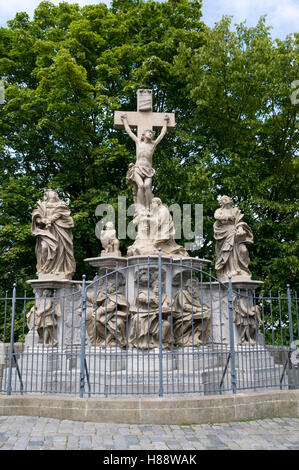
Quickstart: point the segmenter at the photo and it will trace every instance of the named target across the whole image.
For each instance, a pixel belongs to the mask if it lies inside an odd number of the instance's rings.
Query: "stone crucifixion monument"
[[[134,200],[136,210],[133,221],[138,226],[136,241],[128,249],[128,256],[157,254],[160,247],[163,255],[180,257],[189,257],[187,251],[181,246],[174,242],[175,234],[173,221],[168,210],[159,198],[154,198],[152,191],[152,179],[156,172],[152,165],[154,151],[165,135],[168,129],[175,129],[175,113],[157,113],[152,111],[152,90],[144,89],[139,89],[137,93],[137,111],[124,113],[120,111],[115,111],[114,122],[115,128],[124,128],[136,145],[136,162],[130,164],[126,177],[128,184],[132,184]],[[159,136],[155,139],[153,129],[161,129]],[[137,127],[137,135],[130,129]]]
[[[152,157],[157,146],[166,134],[167,129],[174,129],[175,125],[175,115],[172,113],[156,113],[152,111],[152,90],[144,89],[139,89],[137,93],[137,111],[124,113],[120,111],[115,111],[114,122],[116,128],[124,128],[128,134],[136,144],[136,163],[129,166],[126,178],[129,184],[133,184],[134,202],[149,209],[153,197],[152,192],[152,179],[155,174],[155,170],[152,166]],[[162,128],[160,135],[155,140],[153,129],[159,129]],[[132,132],[131,127],[137,127],[137,135]]]

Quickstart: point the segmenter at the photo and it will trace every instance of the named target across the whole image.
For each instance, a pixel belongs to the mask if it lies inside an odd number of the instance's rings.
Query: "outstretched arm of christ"
[[[167,131],[167,124],[168,124],[170,119],[168,115],[165,115],[164,120],[164,124],[163,126],[160,134],[154,142],[155,146],[157,146],[161,141],[165,135]]]
[[[128,123],[127,115],[125,114],[121,116],[122,121],[125,129],[128,134],[136,144],[138,141],[138,139],[136,135],[132,132]]]

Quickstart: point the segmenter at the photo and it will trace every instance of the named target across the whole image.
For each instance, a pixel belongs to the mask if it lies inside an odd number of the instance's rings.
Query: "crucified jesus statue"
[[[168,124],[170,119],[168,115],[164,115],[164,123],[160,134],[155,140],[153,131],[149,129],[145,130],[140,137],[136,136],[131,130],[128,121],[127,115],[125,114],[120,116],[125,129],[128,134],[136,144],[136,164],[130,164],[126,177],[127,182],[134,185],[134,202],[143,206],[149,209],[153,197],[152,190],[152,178],[155,174],[155,171],[152,166],[152,158],[156,147],[166,134]]]

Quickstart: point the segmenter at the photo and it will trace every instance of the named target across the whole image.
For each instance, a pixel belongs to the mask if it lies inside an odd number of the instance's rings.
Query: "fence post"
[[[80,396],[82,399],[84,392],[85,367],[85,347],[86,325],[86,277],[84,274],[82,277],[82,302],[81,325],[81,340],[80,363]]]
[[[288,309],[289,323],[290,343],[291,347],[292,347],[294,339],[293,334],[293,329],[292,314],[291,295],[290,286],[291,285],[287,284],[287,293]],[[296,389],[297,387],[296,373],[295,364],[292,364],[292,374],[293,384],[293,388]]]
[[[9,354],[9,362],[8,381],[7,394],[11,396],[11,391],[12,371],[13,354],[14,348],[14,330],[15,316],[16,296],[16,283],[14,283],[13,286],[12,306],[11,327],[10,343]]]
[[[163,358],[162,353],[163,355],[162,342],[162,265],[161,248],[159,248],[158,261],[158,275],[159,293],[158,291],[159,301],[158,305],[159,309],[159,363],[159,396],[162,397],[163,395],[163,364],[162,360]]]
[[[234,326],[233,303],[233,293],[232,288],[231,275],[229,275],[228,278],[229,281],[228,286],[228,300],[229,320],[230,342],[230,349],[231,371],[231,380],[232,390],[235,395],[236,392],[236,377],[235,360],[235,356],[234,333]]]

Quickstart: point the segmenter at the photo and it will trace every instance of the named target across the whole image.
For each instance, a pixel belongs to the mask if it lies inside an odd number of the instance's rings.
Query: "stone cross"
[[[164,119],[165,113],[152,112],[152,90],[146,89],[139,89],[137,92],[137,111],[115,111],[114,116],[114,127],[118,129],[124,129],[124,125],[121,117],[125,112],[130,128],[137,127],[137,135],[139,139],[145,130],[161,129],[165,123]],[[175,113],[166,113],[169,117],[169,121],[167,125],[167,129],[174,129],[175,125]]]

